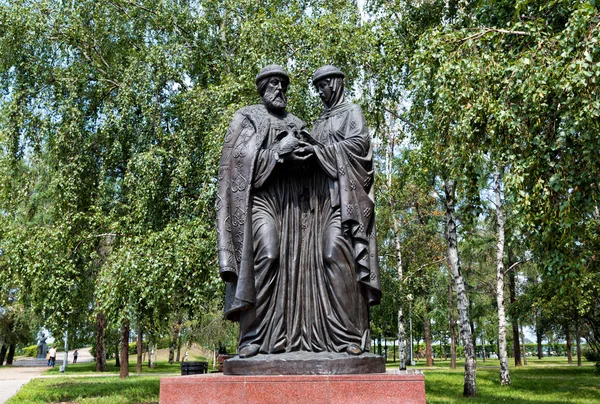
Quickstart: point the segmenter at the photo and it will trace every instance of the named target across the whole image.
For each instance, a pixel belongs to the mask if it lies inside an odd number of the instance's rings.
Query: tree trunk
[[[6,344],[2,344],[2,346],[0,350],[0,366],[4,366],[4,363],[8,348],[8,347]]]
[[[426,358],[426,362],[428,367],[433,366],[433,360],[432,349],[430,329],[429,309],[428,304],[425,304],[424,325],[425,342]]]
[[[398,309],[398,338],[399,344],[398,348],[399,352],[399,370],[406,370],[406,333],[404,325],[403,309],[401,305]],[[399,236],[399,224],[395,217],[393,221],[394,233],[394,237],[396,257],[396,261],[398,276],[398,281],[401,286],[403,283],[403,266],[400,241]],[[391,202],[393,207],[395,203]],[[390,188],[391,184],[389,184]]]
[[[443,351],[444,360],[447,360],[448,358],[447,349],[446,351],[447,343],[447,342],[445,338],[444,337],[441,341],[440,340],[441,344]]]
[[[154,351],[153,346],[149,341],[148,344],[148,367],[150,368],[154,368],[154,362],[153,353]]]
[[[573,360],[572,359],[572,344],[570,332],[570,328],[568,324],[569,323],[565,324],[565,330],[566,348],[567,352],[568,364],[572,364]]]
[[[483,331],[481,336],[482,352],[482,359],[485,364],[486,361],[487,354],[486,351],[486,343]]]
[[[120,369],[120,356],[121,352],[119,348],[120,344],[120,342],[116,342],[115,347],[115,367],[119,367]]]
[[[173,364],[175,360],[175,352],[177,344],[179,337],[180,330],[183,322],[183,320],[179,319],[173,325],[171,342],[169,350],[169,364]]]
[[[142,330],[141,326],[138,326],[137,339],[137,356],[136,369],[136,373],[142,373],[143,353],[143,337]]]
[[[537,355],[538,359],[542,359],[543,357],[543,347],[542,345],[543,333],[540,333],[542,332],[536,330],[537,351]]]
[[[523,363],[526,367],[527,365],[527,356],[525,340],[522,322],[520,325],[521,343],[522,341],[523,351]]]
[[[449,279],[449,283],[448,287],[449,291],[448,303],[449,313],[449,319],[450,345],[450,368],[455,370],[456,366],[456,338],[455,327],[454,310],[453,297],[452,282],[452,278],[450,275]]]
[[[469,321],[470,327],[470,329],[472,337],[472,341],[474,352],[476,355],[477,343],[477,335],[476,331],[475,324],[472,317],[471,316]],[[473,311],[472,302],[473,301],[469,301],[468,309],[467,313],[471,313]],[[465,284],[466,288],[469,286]],[[466,289],[465,290],[465,295],[466,293]]]
[[[579,318],[576,319],[575,328],[576,347],[577,361],[577,365],[578,367],[582,366],[582,356],[580,342],[579,320]]]
[[[455,196],[455,186],[454,182],[446,179],[445,184],[446,231],[446,237],[448,248],[448,254],[450,265],[454,278],[457,297],[457,304],[461,329],[460,335],[464,345],[465,363],[465,370],[463,396],[471,397],[476,395],[476,361],[472,338],[468,312],[469,302],[466,292],[464,280],[462,275],[458,253],[454,194]]]
[[[400,288],[400,293],[404,292],[402,288],[403,282],[403,265],[400,238],[400,225],[394,213],[395,211],[395,200],[390,195],[389,202],[391,207],[393,218],[393,233],[395,247],[397,271],[399,276],[398,281]],[[399,370],[406,370],[406,333],[404,325],[403,309],[401,305],[399,306],[397,315],[398,325],[398,332]],[[394,157],[395,137],[392,133],[386,155],[386,181],[388,193],[392,188],[392,168]]]
[[[9,348],[7,357],[6,362],[7,365],[12,365],[13,363],[14,356],[15,352],[15,348],[16,348],[15,344],[11,344]]]
[[[521,350],[519,340],[519,325],[518,318],[514,313],[511,317],[512,322],[513,340],[513,351],[515,367],[518,367],[522,365],[521,358]],[[516,278],[514,269],[509,272],[509,295],[511,306],[514,306],[516,299]]]
[[[181,348],[182,342],[181,331],[180,333],[177,341],[176,358],[176,362],[180,362],[181,356]]]
[[[388,338],[384,339],[384,361],[387,362],[388,354],[387,343],[387,339]]]
[[[510,375],[508,365],[506,334],[506,318],[504,300],[504,258],[505,236],[505,229],[503,209],[501,194],[501,179],[500,168],[493,173],[494,181],[494,194],[497,224],[496,267],[496,292],[498,316],[498,336],[500,369],[500,385],[510,385]]]
[[[96,372],[102,372],[107,371],[106,357],[104,347],[104,334],[105,320],[103,312],[98,312],[96,320]]]
[[[121,343],[120,378],[125,379],[129,376],[129,339],[130,329],[129,320],[123,320],[122,324],[121,333]]]

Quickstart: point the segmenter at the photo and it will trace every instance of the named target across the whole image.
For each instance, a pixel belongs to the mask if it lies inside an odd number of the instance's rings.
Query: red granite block
[[[174,378],[162,378],[160,384],[160,403],[171,403],[189,404],[204,403],[212,403],[217,404],[226,402],[233,403],[245,403],[245,389],[243,380],[223,380],[212,375],[194,375]]]
[[[329,403],[334,404],[344,404],[348,403],[359,404],[372,404],[370,403],[385,404],[399,403],[408,404],[425,404],[425,392],[424,381],[408,380],[389,380],[385,381],[379,380],[367,381],[369,380],[353,381],[336,381],[332,380],[329,387],[330,395]]]
[[[263,376],[233,376],[214,374],[174,377],[161,379],[160,404],[199,403],[242,403],[247,404],[280,403],[293,404],[308,403],[312,404],[327,403],[342,403],[346,404],[359,403],[375,403],[379,404],[396,403],[425,404],[425,389],[423,374],[405,374],[397,372],[390,372],[382,374],[347,375],[297,375]]]
[[[282,403],[291,404],[301,404],[305,403],[324,404],[328,404],[328,388],[327,384],[320,381],[291,381],[286,378],[284,380],[278,381],[250,382],[246,383],[246,399],[245,403],[252,404],[278,404]]]

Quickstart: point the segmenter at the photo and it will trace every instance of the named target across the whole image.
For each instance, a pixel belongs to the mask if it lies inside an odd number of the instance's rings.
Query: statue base
[[[382,356],[366,353],[358,356],[354,356],[344,353],[318,352],[293,352],[287,353],[268,355],[259,355],[249,358],[242,358],[236,356],[225,361],[223,365],[223,372],[227,375],[311,375],[356,374],[386,373],[385,361]]]
[[[424,376],[421,372],[409,370],[410,371],[389,371],[385,373],[354,375],[290,375],[268,376],[230,376],[217,373],[201,375],[162,378],[160,382],[160,404],[211,403],[215,404],[234,403],[309,403],[313,404],[328,403],[370,403],[387,404],[391,403],[426,404]]]

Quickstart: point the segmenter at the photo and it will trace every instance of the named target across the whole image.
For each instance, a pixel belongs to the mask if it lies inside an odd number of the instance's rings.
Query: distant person
[[[48,366],[54,367],[55,365],[56,355],[57,351],[54,345],[50,350],[49,350],[50,362]]]
[[[184,361],[188,361],[189,352],[186,350],[184,358]]]
[[[51,363],[50,351],[48,351],[46,355],[47,365],[47,367],[49,367]]]
[[[77,363],[78,353],[78,349],[75,349],[73,353],[73,364]]]

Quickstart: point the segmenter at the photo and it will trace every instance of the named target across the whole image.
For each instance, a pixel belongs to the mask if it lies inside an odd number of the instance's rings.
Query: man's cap
[[[285,69],[279,65],[273,64],[264,67],[256,77],[256,84],[263,79],[267,77],[276,76],[284,77],[289,83],[289,76]]]
[[[332,65],[325,65],[316,70],[313,76],[312,82],[314,86],[320,80],[324,78],[333,77],[338,77],[345,78],[345,74],[336,67]]]

